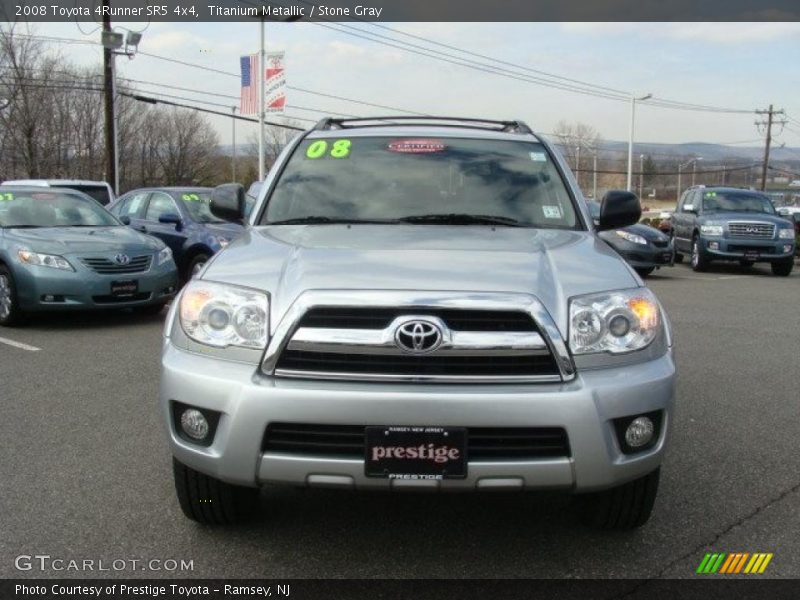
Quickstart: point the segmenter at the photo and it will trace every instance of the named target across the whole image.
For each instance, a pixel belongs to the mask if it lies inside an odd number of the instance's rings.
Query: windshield
[[[51,185],[51,187],[62,187],[79,191],[85,193],[99,202],[103,205],[109,204],[111,200],[108,188],[103,185]]]
[[[759,213],[776,214],[771,201],[767,196],[755,193],[732,191],[728,192],[714,191],[708,191],[703,194],[702,207],[704,212],[755,212]]]
[[[473,224],[477,222],[550,228],[577,228],[576,213],[564,183],[544,146],[526,141],[444,138],[357,137],[348,140],[345,133],[341,138],[304,140],[293,153],[272,193],[261,224],[301,220],[391,222],[406,220],[430,224]]]
[[[92,200],[77,195],[53,191],[20,191],[10,190],[0,192],[0,227],[78,227],[101,226],[118,226],[119,222],[101,206]]]
[[[224,222],[212,214],[210,208],[211,190],[203,190],[201,191],[195,191],[179,192],[174,195],[184,204],[190,215],[193,221],[200,223],[217,223]]]

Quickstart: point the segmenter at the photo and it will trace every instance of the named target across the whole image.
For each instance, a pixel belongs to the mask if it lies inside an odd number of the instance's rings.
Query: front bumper
[[[664,247],[657,247],[651,244],[645,246],[628,242],[615,247],[619,254],[625,259],[627,263],[636,268],[646,268],[666,266],[673,266],[675,258],[674,249],[672,243]]]
[[[265,483],[378,489],[431,488],[455,490],[486,489],[561,489],[584,492],[612,487],[639,477],[657,468],[661,463],[672,418],[675,369],[671,351],[656,360],[618,368],[581,371],[573,381],[557,384],[418,384],[359,383],[282,379],[263,376],[255,365],[224,361],[180,350],[166,340],[162,362],[163,370],[160,392],[161,410],[168,425],[171,450],[177,459],[194,469],[233,484],[255,486]],[[262,442],[269,422],[366,425],[423,425],[480,427],[564,427],[569,439],[571,456],[554,459],[469,462],[467,479],[434,481],[393,480],[365,477],[363,460],[287,455],[262,451]],[[660,410],[663,414],[659,439],[653,448],[634,455],[622,454],[610,420]],[[205,448],[185,441],[176,434],[171,407],[173,401],[221,413],[213,442]]]
[[[17,266],[14,273],[21,310],[27,311],[50,311],[119,308],[142,306],[164,303],[176,294],[178,283],[177,271],[173,260],[159,266],[153,266],[145,272],[120,275],[102,275],[80,266],[75,267],[77,271],[67,271],[41,266]],[[138,281],[138,293],[131,297],[112,297],[111,292],[111,281]]]
[[[752,260],[758,262],[770,262],[783,261],[793,256],[795,252],[794,240],[754,240],[708,237],[700,237],[704,252],[711,258],[715,260]],[[790,248],[788,252],[784,251],[786,247]]]

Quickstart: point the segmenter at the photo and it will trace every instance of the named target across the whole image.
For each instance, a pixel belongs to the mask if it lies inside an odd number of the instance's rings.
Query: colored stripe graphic
[[[763,574],[767,566],[774,556],[772,553],[753,553],[740,552],[736,553],[706,553],[696,571],[699,574],[737,574],[741,573],[750,574]]]

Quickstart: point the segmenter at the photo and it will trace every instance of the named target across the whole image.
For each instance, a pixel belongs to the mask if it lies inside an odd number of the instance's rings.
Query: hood
[[[622,228],[625,231],[630,233],[639,235],[650,241],[667,241],[670,237],[652,226],[639,223]]]
[[[732,221],[753,222],[760,222],[774,224],[778,226],[786,226],[786,219],[778,215],[771,215],[766,213],[744,212],[722,212],[717,212],[705,213],[698,218],[698,223],[704,223],[718,221],[727,223]]]
[[[90,253],[123,252],[132,253],[137,252],[155,252],[165,246],[160,240],[140,233],[128,227],[122,226],[112,227],[67,227],[6,229],[7,240],[25,246],[35,252],[63,255]]]
[[[244,231],[244,227],[238,224],[225,222],[227,223],[207,223],[201,224],[206,231],[213,235],[224,237],[228,239],[232,239],[240,235]]]
[[[610,247],[590,232],[474,226],[363,225],[302,225],[298,226],[271,226],[249,229],[223,252],[216,256],[202,278],[257,288],[269,292],[272,299],[272,324],[276,325],[287,309],[303,291],[313,289],[404,290],[435,291],[511,292],[532,294],[542,301],[564,334],[567,322],[567,300],[570,296],[607,290],[637,287],[639,282],[627,265]]]

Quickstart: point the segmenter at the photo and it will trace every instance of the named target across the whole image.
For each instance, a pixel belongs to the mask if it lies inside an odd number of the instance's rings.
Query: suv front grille
[[[730,237],[739,238],[762,239],[773,239],[775,232],[775,227],[773,224],[749,222],[733,222],[728,225]]]
[[[99,274],[129,274],[143,272],[149,269],[152,255],[142,255],[131,257],[129,264],[121,265],[107,258],[89,258],[85,257],[80,259],[83,264]]]
[[[385,329],[396,318],[404,315],[413,314],[414,310],[377,307],[321,307],[310,309],[301,320],[299,327],[354,329]],[[515,311],[444,309],[419,309],[415,312],[429,316],[441,318],[450,329],[470,331],[537,331],[535,323],[527,313]]]
[[[420,356],[407,354],[354,354],[284,350],[276,368],[292,371],[303,371],[345,374],[349,373],[418,376],[486,376],[491,377],[545,375],[558,375],[558,367],[551,355],[515,355],[507,356],[486,354],[478,356],[458,356],[438,355],[434,353]]]
[[[567,457],[571,455],[566,430],[558,427],[482,427],[467,429],[468,460],[490,462]],[[363,460],[365,452],[365,425],[327,425],[296,423],[270,423],[266,430],[261,451],[272,453],[316,457],[331,457]]]

